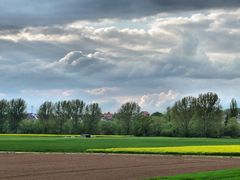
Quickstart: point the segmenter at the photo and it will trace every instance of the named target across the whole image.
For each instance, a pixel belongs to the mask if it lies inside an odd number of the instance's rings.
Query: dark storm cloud
[[[46,25],[53,24],[61,24],[71,22],[77,20],[95,20],[103,18],[115,18],[122,19],[135,18],[152,15],[163,12],[180,11],[200,10],[205,9],[240,7],[240,0],[210,0],[206,1],[200,0],[119,0],[115,1],[111,0],[50,0],[52,1],[44,0],[40,1],[34,0],[0,0],[0,17],[1,21],[0,26],[1,29],[14,29],[26,26]]]

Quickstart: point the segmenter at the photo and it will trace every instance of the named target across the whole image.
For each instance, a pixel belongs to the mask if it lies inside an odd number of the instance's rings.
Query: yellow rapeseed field
[[[16,137],[26,136],[31,137],[54,137],[59,136],[63,137],[68,136],[78,136],[80,135],[76,135],[62,134],[0,134],[0,136]]]
[[[14,137],[20,137],[22,136],[27,137],[25,136],[30,137],[67,137],[72,136],[76,137],[81,135],[79,134],[80,135],[74,134],[0,134],[0,138],[1,136]],[[92,137],[102,137],[117,138],[130,137],[132,136],[120,135],[92,135]]]
[[[216,145],[212,146],[190,146],[170,147],[152,147],[132,148],[118,148],[98,149],[90,149],[87,151],[92,152],[96,152],[115,153],[142,153],[161,154],[203,154],[208,155],[206,154],[213,155],[240,155],[240,145]]]

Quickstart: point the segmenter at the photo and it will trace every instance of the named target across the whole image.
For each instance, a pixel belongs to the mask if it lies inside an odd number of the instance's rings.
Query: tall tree
[[[0,133],[4,132],[3,131],[3,127],[5,122],[6,122],[7,118],[8,102],[5,100],[0,100]]]
[[[54,116],[56,121],[57,127],[58,134],[59,132],[60,134],[63,133],[63,127],[65,120],[63,107],[63,103],[60,101],[59,101],[55,103],[54,110]]]
[[[65,100],[60,102],[61,106],[62,114],[64,120],[70,120],[72,117],[72,110],[71,101],[67,101]]]
[[[220,99],[219,99],[217,94],[210,92],[205,94],[200,94],[198,98],[197,99],[197,110],[199,122],[200,134],[202,136],[208,137],[211,136],[218,136],[221,128],[221,123],[223,119],[222,114],[220,103]]]
[[[237,103],[236,99],[233,98],[231,101],[230,106],[230,118],[235,117],[237,117],[238,113],[238,110]]]
[[[72,100],[71,103],[72,114],[73,126],[73,133],[80,133],[79,131],[80,121],[82,120],[83,116],[84,109],[85,107],[85,103],[82,101],[78,99],[74,100]]]
[[[22,119],[23,120],[26,116],[26,108],[27,106],[24,100],[22,99],[12,99],[9,103],[8,113],[9,123],[9,127],[11,132],[16,133],[17,131],[18,126]]]
[[[180,100],[176,102],[172,109],[173,118],[176,125],[178,131],[180,135],[188,137],[190,134],[191,126],[195,112],[196,106],[196,98],[192,97],[185,97]]]
[[[137,103],[133,102],[128,102],[124,104],[123,104],[119,110],[118,111],[118,117],[121,123],[122,123],[123,129],[124,134],[130,134],[130,131],[132,123],[140,113],[140,109],[141,109],[139,105]]]
[[[98,125],[99,120],[100,122],[101,116],[101,109],[97,103],[92,103],[94,104],[87,105],[85,109],[85,112],[83,120],[84,129],[86,133],[96,133],[96,132]]]
[[[44,133],[48,133],[49,123],[50,119],[54,117],[53,116],[54,104],[52,102],[46,101],[41,105],[40,106],[40,107],[38,111],[38,117],[43,124],[44,129]]]

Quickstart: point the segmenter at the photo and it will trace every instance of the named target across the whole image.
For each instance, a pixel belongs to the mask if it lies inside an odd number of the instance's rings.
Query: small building
[[[112,120],[113,118],[113,114],[110,112],[106,112],[108,113],[103,113],[102,116],[102,118],[100,119],[105,120]]]
[[[27,113],[27,117],[25,117],[29,120],[37,120],[38,119],[37,114],[33,113]]]
[[[142,111],[141,114],[144,116],[150,116],[150,113],[146,111]]]

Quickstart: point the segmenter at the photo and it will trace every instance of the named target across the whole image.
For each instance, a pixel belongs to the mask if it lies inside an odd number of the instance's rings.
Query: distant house
[[[144,116],[150,116],[150,113],[146,111],[142,111],[141,114]]]
[[[37,114],[33,113],[27,113],[27,119],[30,120],[37,120],[38,119]]]
[[[115,115],[110,112],[106,112],[108,113],[103,113],[102,116],[102,118],[100,119],[105,120],[112,120],[113,119],[113,115]]]

